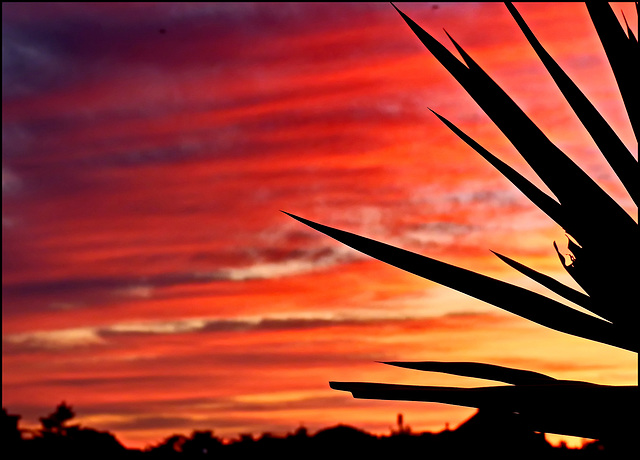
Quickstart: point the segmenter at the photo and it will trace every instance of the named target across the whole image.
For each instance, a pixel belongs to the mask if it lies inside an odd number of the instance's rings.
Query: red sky
[[[437,111],[530,178],[529,170],[498,130],[421,44],[389,4],[147,4],[3,4],[2,215],[3,406],[32,426],[63,399],[73,406],[82,424],[111,431],[128,446],[144,446],[177,432],[211,428],[219,435],[293,431],[301,424],[313,430],[341,422],[386,434],[400,411],[414,430],[438,430],[465,420],[474,410],[437,404],[357,400],[328,388],[328,380],[475,386],[488,382],[387,367],[374,361],[395,360],[477,361],[530,369],[558,377],[607,384],[637,384],[637,357],[633,353],[548,330],[461,294],[367,258],[279,213],[279,209],[396,245],[548,294],[499,261],[488,249],[503,253],[576,287],[559,263],[551,243],[566,244],[564,233],[427,110]],[[397,4],[449,48],[444,27],[570,157],[575,160],[636,217],[638,212],[564,101],[503,4]],[[583,4],[515,4],[541,41],[601,111],[629,147],[638,152],[611,72]],[[613,4],[629,21],[638,30],[633,4]]]

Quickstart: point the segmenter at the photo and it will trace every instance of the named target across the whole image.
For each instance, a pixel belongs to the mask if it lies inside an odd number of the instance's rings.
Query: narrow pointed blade
[[[635,341],[623,334],[611,324],[573,309],[556,301],[519,287],[461,268],[367,238],[310,221],[286,212],[285,214],[365,254],[414,274],[454,289],[552,329],[626,349],[634,350],[638,347]]]
[[[549,276],[532,269],[516,261],[494,251],[492,251],[495,255],[508,265],[542,285],[570,301],[606,318],[608,311],[596,311],[600,309],[594,304],[589,296],[562,283]]]
[[[562,382],[544,374],[526,370],[516,369],[501,366],[482,363],[468,362],[448,362],[425,361],[421,362],[383,362],[386,364],[398,367],[423,371],[446,373],[449,374],[497,381],[517,385],[526,385]]]
[[[595,107],[543,47],[514,6],[507,1],[506,6],[527,39],[573,110],[589,133],[600,150],[637,205],[640,202],[640,191],[638,177],[640,177],[640,168],[638,162]]]
[[[567,231],[570,232],[573,227],[572,223],[564,214],[560,204],[538,188],[523,176],[483,147],[446,118],[431,110],[439,119],[461,139],[477,152],[513,184],[531,201],[557,223]]]
[[[639,139],[640,123],[640,110],[638,106],[637,85],[639,77],[639,61],[637,55],[637,49],[629,39],[622,28],[608,2],[586,2],[587,9],[606,54],[620,91],[630,121],[637,140]]]

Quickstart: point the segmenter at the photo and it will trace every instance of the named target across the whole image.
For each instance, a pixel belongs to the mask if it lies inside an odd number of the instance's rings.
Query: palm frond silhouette
[[[509,140],[555,197],[550,196],[491,153],[443,116],[433,112],[455,134],[484,158],[567,233],[571,254],[567,260],[554,241],[554,247],[563,266],[585,293],[579,291],[503,255],[495,253],[504,262],[562,297],[596,314],[599,318],[532,291],[415,253],[289,214],[293,218],[363,253],[409,272],[462,292],[551,329],[635,352],[639,351],[637,335],[634,330],[637,306],[634,302],[637,272],[629,260],[638,260],[638,223],[587,174],[553,143],[516,104],[450,36],[451,41],[462,57],[462,62],[394,5],[397,11],[428,50],[462,86]],[[516,413],[532,430],[601,439],[619,439],[630,434],[614,422],[625,420],[629,404],[637,399],[637,386],[609,386],[577,381],[558,380],[540,373],[480,363],[441,362],[386,362],[391,365],[423,371],[440,372],[504,382],[511,385],[474,388],[456,388],[353,382],[330,382],[332,388],[351,392],[357,398],[396,400],[429,401]],[[580,121],[635,203],[639,202],[638,180],[640,169],[636,159],[593,105],[538,41],[514,6],[507,2],[507,8]],[[636,89],[639,77],[638,42],[632,31],[623,29],[607,2],[589,2],[587,8],[616,79],[636,140],[639,128],[638,100]],[[625,252],[612,250],[612,241],[623,243]]]

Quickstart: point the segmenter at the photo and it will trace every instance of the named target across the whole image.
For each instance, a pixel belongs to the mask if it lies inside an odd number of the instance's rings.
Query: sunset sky
[[[21,426],[33,426],[63,400],[75,407],[79,424],[113,432],[127,447],[143,447],[171,434],[207,428],[229,439],[241,433],[288,433],[303,425],[311,431],[343,422],[377,433],[388,433],[400,411],[413,430],[442,430],[447,422],[454,428],[475,410],[438,404],[358,400],[329,388],[329,380],[464,386],[493,385],[487,381],[393,368],[375,361],[408,360],[476,361],[533,370],[557,377],[606,384],[637,384],[637,354],[556,332],[362,255],[286,216],[281,210],[408,249],[553,296],[501,262],[489,250],[500,252],[577,288],[558,260],[552,241],[566,248],[565,233],[428,110],[440,113],[532,180],[534,175],[496,127],[423,46],[389,3],[204,3],[2,4],[2,405],[23,417]],[[514,99],[561,149],[577,162],[636,219],[638,211],[562,97],[502,3],[400,3],[396,5],[451,50],[444,28]],[[590,98],[636,156],[638,151],[615,82],[584,4],[515,3],[544,46]],[[613,4],[615,12],[638,30],[633,3]]]

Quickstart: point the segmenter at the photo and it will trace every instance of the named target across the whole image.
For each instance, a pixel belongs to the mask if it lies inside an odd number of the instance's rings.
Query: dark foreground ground
[[[398,429],[389,435],[376,436],[353,427],[340,425],[324,429],[312,435],[302,428],[285,436],[278,437],[266,434],[256,438],[246,434],[233,441],[223,440],[215,436],[212,431],[194,431],[190,436],[174,435],[144,450],[126,449],[113,434],[66,423],[74,415],[69,406],[60,405],[52,415],[42,418],[42,429],[33,431],[19,430],[18,425],[19,416],[7,414],[3,409],[3,458],[20,459],[157,459],[325,459],[329,460],[348,459],[481,459],[586,459],[635,458],[634,447],[598,441],[587,443],[580,449],[570,449],[565,446],[553,447],[545,439],[544,434],[531,432],[519,425],[517,417],[479,412],[455,429],[433,433],[429,432],[413,433],[399,421]]]

